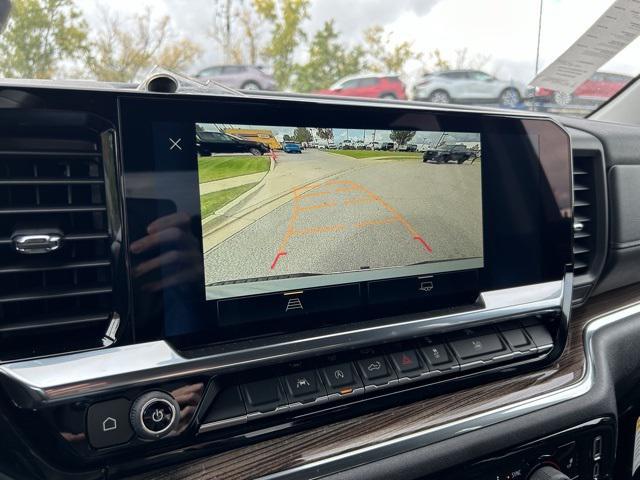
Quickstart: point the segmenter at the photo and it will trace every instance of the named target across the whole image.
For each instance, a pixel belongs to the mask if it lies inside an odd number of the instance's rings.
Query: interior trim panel
[[[134,479],[166,478],[190,480],[198,477],[200,472],[214,469],[221,477],[233,479],[255,478],[270,479],[295,479],[318,478],[355,468],[346,478],[362,478],[357,466],[368,464],[375,470],[375,464],[383,459],[461,436],[466,436],[475,431],[482,437],[487,427],[542,411],[548,407],[572,401],[606,387],[606,372],[599,370],[597,358],[602,354],[596,345],[597,335],[616,323],[637,322],[640,317],[639,286],[633,286],[606,297],[597,297],[587,306],[576,311],[572,318],[568,345],[560,359],[545,370],[491,383],[478,387],[361,417],[225,453],[140,475]],[[384,478],[367,469],[368,478]],[[615,414],[615,406],[609,406],[609,414]],[[543,429],[554,428],[549,423],[544,422]],[[460,462],[461,447],[455,455]],[[585,409],[584,414],[589,416],[589,410]],[[429,462],[423,459],[422,466]]]
[[[355,329],[282,339],[280,343],[254,341],[249,348],[242,344],[223,348],[204,357],[186,358],[178,353],[165,341],[160,341],[116,347],[103,351],[88,352],[0,365],[3,383],[13,394],[15,403],[24,409],[77,396],[93,394],[118,388],[202,373],[228,373],[256,363],[264,364],[294,360],[304,355],[333,353],[343,347],[346,341],[353,348],[428,334],[436,329],[441,332],[458,328],[461,322],[470,327],[504,318],[510,318],[538,312],[560,309],[571,283],[553,282],[530,286],[481,293],[481,308],[468,308],[458,313],[436,314],[410,319],[387,320],[379,325],[361,325]]]

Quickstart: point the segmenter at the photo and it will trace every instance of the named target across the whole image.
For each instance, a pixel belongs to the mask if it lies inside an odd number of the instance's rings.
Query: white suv
[[[425,75],[415,86],[413,90],[413,96],[415,100],[422,100],[437,103],[498,103],[505,106],[514,107],[519,104],[524,96],[524,85],[513,81],[506,81],[500,80],[482,71],[468,70],[453,70],[449,71],[439,72]]]

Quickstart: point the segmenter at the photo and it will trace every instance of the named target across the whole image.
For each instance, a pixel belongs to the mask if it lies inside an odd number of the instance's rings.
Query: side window
[[[201,72],[200,72],[199,76],[205,77],[210,76],[215,76],[220,74],[221,72],[221,67],[213,67],[205,69]]]
[[[483,72],[477,71],[473,71],[475,72],[469,72],[468,74],[471,79],[478,81],[487,81],[493,78],[489,75]]]
[[[358,81],[358,87],[368,87],[375,86],[378,82],[378,78],[372,77],[368,78],[363,78]]]
[[[239,74],[243,72],[244,72],[245,68],[241,66],[225,66],[223,70],[223,73],[227,75],[232,75]]]
[[[230,142],[232,141],[230,137],[221,133],[215,132],[213,132],[209,135],[211,135],[211,140],[217,142]]]
[[[442,74],[446,79],[453,80],[462,80],[466,78],[466,74],[463,72],[447,72]]]
[[[340,85],[340,88],[352,88],[357,87],[359,83],[359,79],[352,79],[344,82]]]

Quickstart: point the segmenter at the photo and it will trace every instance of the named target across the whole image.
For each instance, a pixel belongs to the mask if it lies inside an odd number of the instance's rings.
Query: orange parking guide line
[[[312,227],[304,229],[298,230],[294,230],[290,236],[301,236],[310,234],[321,233],[333,232],[342,230],[347,227],[343,224],[338,224],[334,225],[317,227]]]
[[[401,223],[414,240],[420,243],[425,250],[432,254],[432,248],[421,236],[401,213],[378,196],[359,183],[348,180],[338,180],[334,179],[319,183],[313,183],[296,187],[293,190],[292,210],[283,239],[278,247],[276,255],[271,265],[272,271],[281,257],[287,255],[286,247],[290,239],[295,236],[342,231],[347,225],[341,224],[308,228],[299,230],[295,229],[295,224],[301,212],[310,211],[325,208],[363,204],[377,202],[381,204],[393,216],[380,219],[376,219],[359,222],[351,225],[356,228],[361,228],[376,225],[391,224],[397,222]],[[317,204],[305,206],[300,206],[299,201],[305,198],[335,194],[352,191],[363,191],[365,196],[345,200],[341,203],[333,202],[324,202]],[[338,186],[332,191],[309,191],[319,187],[333,185]]]
[[[324,208],[329,208],[337,206],[338,205],[334,202],[324,202],[322,203],[298,208],[298,211],[309,211]]]
[[[363,204],[374,203],[376,200],[373,199],[368,196],[367,197],[363,197],[346,200],[343,203],[344,206]]]
[[[399,218],[395,217],[390,217],[379,219],[365,221],[354,224],[354,227],[359,228],[368,227],[366,226],[382,225],[394,223],[399,222]]]

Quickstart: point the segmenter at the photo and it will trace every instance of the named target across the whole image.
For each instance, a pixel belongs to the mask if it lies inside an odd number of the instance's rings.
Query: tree
[[[491,55],[481,54],[475,54],[471,55],[466,47],[462,49],[456,50],[455,69],[464,69],[479,70],[485,67],[491,58]]]
[[[213,22],[208,35],[219,45],[224,63],[239,64],[248,63],[254,65],[258,63],[260,51],[258,47],[263,32],[262,23],[255,11],[252,0],[213,0],[214,11]]]
[[[306,142],[312,142],[313,140],[313,136],[311,132],[306,128],[302,127],[299,127],[295,129],[293,133],[293,137],[294,141],[301,143]]]
[[[154,21],[151,11],[148,7],[143,14],[134,14],[123,19],[102,9],[102,27],[97,33],[92,43],[92,52],[87,61],[87,67],[98,80],[130,82],[139,79],[144,72],[156,64],[175,70],[184,70],[202,53],[200,47],[186,38],[176,38],[171,30],[169,17],[165,16]]]
[[[292,137],[288,134],[284,134],[283,137],[283,141],[286,142],[292,141]]]
[[[295,68],[293,57],[297,46],[306,40],[306,35],[301,26],[302,22],[309,17],[310,0],[254,0],[254,8],[261,19],[271,25],[271,37],[262,54],[272,63],[275,81],[280,89],[286,89],[291,86],[292,78]]]
[[[326,141],[333,140],[334,136],[332,128],[319,128],[318,127],[317,132],[318,137]]]
[[[455,59],[451,60],[445,58],[439,49],[436,49],[429,54],[429,62],[425,64],[425,71],[445,71],[453,69],[464,69],[479,70],[485,67],[491,58],[490,55],[477,54],[471,55],[466,47],[455,51]]]
[[[399,145],[404,145],[408,143],[415,135],[417,131],[399,130],[392,130],[390,133],[390,140],[395,142]]]
[[[369,28],[364,31],[364,50],[367,55],[367,66],[371,71],[378,72],[389,72],[400,73],[404,68],[406,63],[410,60],[422,60],[422,54],[418,52],[414,51],[412,43],[406,41],[394,44],[393,39],[393,34],[390,32],[386,32],[382,26],[378,25]]]
[[[60,74],[63,64],[81,59],[87,52],[87,26],[73,0],[15,0],[12,5],[11,15],[6,30],[0,37],[0,74],[6,77],[29,78],[51,78]]]
[[[327,88],[342,77],[363,71],[364,50],[359,46],[349,50],[339,39],[339,33],[335,29],[333,20],[324,22],[323,28],[316,32],[309,46],[309,58],[306,64],[297,65],[297,74],[293,86],[295,91],[304,92]]]

